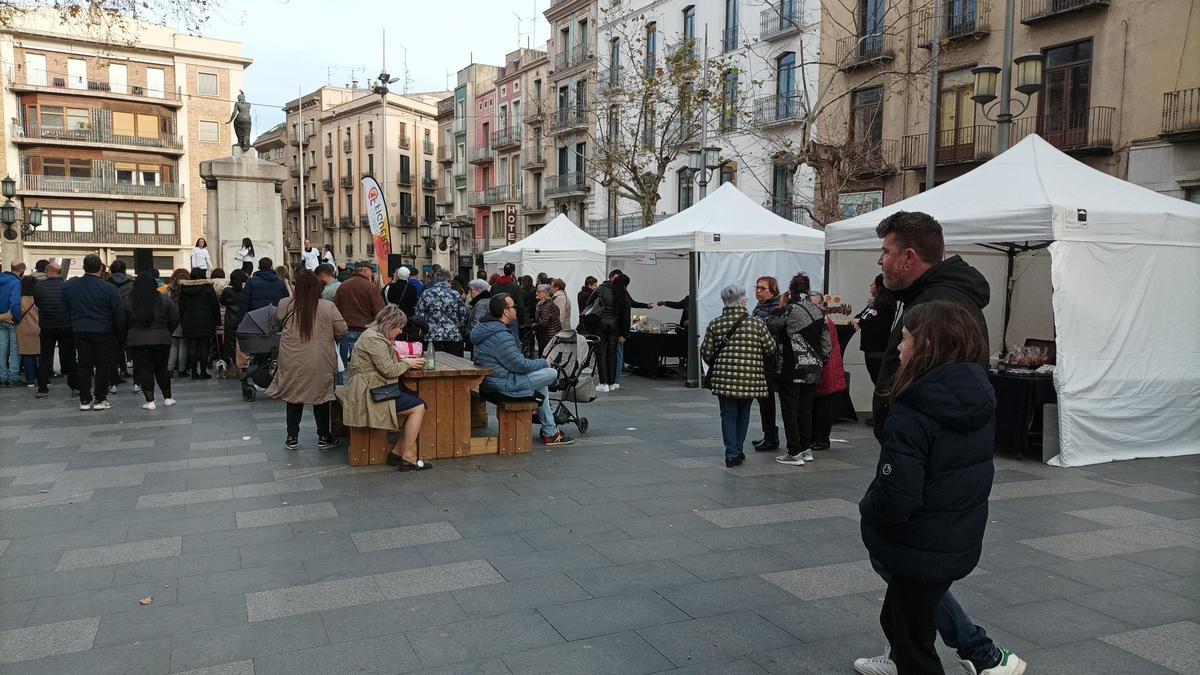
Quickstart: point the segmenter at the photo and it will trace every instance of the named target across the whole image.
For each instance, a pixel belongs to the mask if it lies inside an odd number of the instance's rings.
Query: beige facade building
[[[98,28],[82,19],[64,22],[60,13],[50,10],[17,14],[0,35],[5,119],[0,146],[6,173],[17,181],[17,204],[21,221],[33,205],[45,210],[43,225],[26,237],[16,228],[16,238],[0,241],[5,259],[77,258],[97,252],[106,260],[132,258],[133,249],[151,249],[156,266],[165,270],[183,265],[195,240],[205,235],[207,202],[204,182],[199,175],[200,162],[230,155],[234,137],[228,121],[248,64],[240,43],[180,34],[168,28],[134,20]]]
[[[547,121],[544,128],[552,140],[549,161],[546,193],[557,212],[566,213],[578,226],[585,227],[595,208],[596,197],[587,176],[586,164],[596,150],[589,147],[587,130],[593,119],[589,107],[598,69],[596,55],[596,28],[598,24],[598,0],[553,0],[544,14],[551,27],[549,88],[545,95]]]
[[[1028,97],[1014,91],[1011,144],[1034,133],[1098,170],[1192,200],[1200,183],[1200,155],[1195,140],[1200,122],[1200,18],[1189,0],[1110,2],[1105,0],[1025,0],[1015,3],[1013,55],[1038,54],[1045,58],[1041,90]],[[851,214],[903,199],[923,189],[928,147],[930,37],[933,28],[930,4],[900,0],[860,0],[857,5],[823,3],[821,52],[833,58],[823,59],[820,82],[823,111],[817,130],[821,140],[847,150],[842,174],[818,181],[818,189],[838,189],[843,213]],[[967,0],[945,3],[937,84],[936,182],[940,183],[961,175],[996,154],[996,108],[975,104],[973,67],[982,64],[1001,65],[1005,23],[1004,4]]]

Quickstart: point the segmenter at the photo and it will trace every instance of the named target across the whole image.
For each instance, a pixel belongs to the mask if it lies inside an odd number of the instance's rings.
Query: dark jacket
[[[580,312],[587,306],[592,296],[594,291],[585,286],[580,289],[577,295],[576,306]]]
[[[175,304],[166,296],[158,295],[157,304],[152,319],[149,324],[136,323],[130,300],[125,300],[124,308],[127,325],[125,344],[128,348],[154,345],[169,346],[172,341],[172,334],[179,323],[179,313]]]
[[[470,300],[467,323],[465,331],[466,335],[469,336],[474,327],[484,318],[489,315],[489,306],[491,295],[490,290],[484,290],[475,297]]]
[[[181,282],[179,302],[179,320],[184,338],[194,339],[201,338],[209,338],[215,335],[216,329],[220,322],[220,305],[211,281],[204,279],[199,280],[186,280]]]
[[[219,297],[220,304],[225,308],[223,328],[227,339],[236,335],[236,331],[244,316],[241,312],[241,298],[243,293],[243,289],[237,289],[232,286],[227,286],[222,292]]]
[[[681,301],[664,301],[663,306],[673,309],[682,310],[679,323],[682,326],[689,322],[690,314],[690,296],[685,296]],[[757,307],[755,311],[755,316],[757,316]],[[779,300],[776,297],[776,302]]]
[[[518,324],[522,324],[527,323],[523,320],[526,315],[525,304],[525,297],[520,288],[515,276],[500,276],[490,288],[491,295],[494,296],[502,292],[507,293],[513,298],[518,317]]]
[[[416,306],[423,292],[420,286],[409,280],[400,282],[392,282],[384,289],[383,296],[387,303],[397,306],[410,318],[416,314]]]
[[[278,277],[274,270],[267,269],[256,272],[246,283],[243,289],[240,306],[242,315],[254,310],[271,305],[278,306],[280,300],[290,295],[286,286]]]
[[[60,277],[48,277],[35,284],[33,297],[38,308],[40,329],[70,329],[70,319],[65,306],[65,281]]]
[[[69,317],[73,332],[80,333],[122,334],[124,329],[124,309],[120,295],[116,287],[94,275],[86,274],[67,283],[64,292],[64,306]]]
[[[383,296],[375,283],[360,274],[349,279],[338,287],[333,302],[350,331],[360,332],[373,322],[378,313],[385,305]],[[411,319],[414,315],[405,310],[406,315]],[[415,307],[415,294],[412,302]]]
[[[887,347],[887,343],[890,336],[891,328],[896,316],[896,308],[894,303],[889,306],[874,306],[874,302],[857,315],[860,338],[860,350],[867,354],[883,353]]]
[[[110,283],[117,287],[121,296],[123,301],[127,301],[132,296],[133,286],[133,279],[124,273],[113,273],[109,279]]]
[[[966,577],[979,561],[988,514],[988,501],[994,473],[993,462],[995,397],[983,365],[958,363],[939,366],[919,378],[896,398],[884,428],[876,475],[859,504],[862,538],[871,556],[892,574],[934,582],[948,582]]]
[[[903,314],[903,309],[935,300],[944,300],[956,303],[965,308],[972,314],[980,328],[986,344],[987,340],[987,325],[982,311],[990,300],[990,288],[982,274],[955,255],[934,265],[906,289],[893,291],[903,308],[898,311]],[[888,402],[886,392],[890,389],[894,375],[899,366],[899,356],[898,347],[902,337],[902,327],[898,321],[889,337],[878,376],[873,402],[874,434],[880,440],[888,412]]]
[[[545,359],[529,359],[524,356],[517,336],[513,330],[498,319],[489,315],[480,321],[471,332],[470,339],[474,346],[472,357],[475,363],[492,370],[492,374],[486,376],[480,386],[481,392],[494,391],[514,397],[531,397],[534,393],[527,374],[549,367]]]

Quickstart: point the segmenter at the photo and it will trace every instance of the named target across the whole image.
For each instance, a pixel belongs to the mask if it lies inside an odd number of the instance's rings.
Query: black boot
[[[777,450],[779,446],[777,429],[764,433],[764,438],[753,442],[753,446],[756,451],[763,452]]]
[[[193,364],[190,369],[190,378],[194,380],[200,379],[200,376],[197,367]]]

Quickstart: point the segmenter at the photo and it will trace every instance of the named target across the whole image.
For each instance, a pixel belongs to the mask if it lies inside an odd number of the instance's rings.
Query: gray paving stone
[[[240,549],[244,567],[252,567],[289,562],[304,562],[317,559],[348,554],[356,551],[348,535],[340,534],[332,534],[321,537],[315,536],[307,538],[245,546]],[[259,528],[247,528],[246,531],[253,532]]]
[[[1081,642],[1019,654],[1029,665],[1029,672],[1035,672],[1041,675],[1075,675],[1079,673],[1135,673],[1139,675],[1171,675],[1175,672],[1134,655],[1128,652],[1098,640],[1089,640]]]
[[[562,637],[536,612],[526,610],[506,615],[476,619],[430,628],[409,631],[405,633],[424,667],[437,666],[472,661],[495,655],[526,650],[562,642]]]
[[[614,563],[619,565],[707,553],[709,549],[693,540],[681,535],[676,536],[648,537],[607,542],[593,543],[592,547]]]
[[[655,593],[640,592],[635,594],[611,596],[542,608],[538,610],[562,636],[570,641],[634,629],[659,625],[689,619],[687,615],[669,601]]]
[[[254,675],[290,675],[303,672],[318,673],[333,673],[342,672],[392,674],[416,669],[421,667],[416,655],[405,640],[400,635],[390,635],[334,644],[291,652],[258,657],[254,661]]]
[[[1179,673],[1195,673],[1200,671],[1200,624],[1189,621],[1185,621],[1106,636],[1100,639],[1107,643]]]
[[[452,591],[453,596],[468,617],[473,618],[505,614],[525,609],[539,608],[590,599],[590,595],[562,572],[548,575]]]
[[[236,513],[237,528],[260,527],[270,525],[338,517],[338,513],[332,502],[318,502],[320,503],[293,505],[250,511],[240,511]]]
[[[696,515],[722,527],[735,527],[776,523],[797,520],[805,520],[817,518],[844,517],[857,520],[858,514],[857,505],[844,499],[821,499],[815,500],[788,502],[766,505],[704,511]]]
[[[56,572],[128,562],[176,556],[181,555],[182,537],[167,537],[162,538],[65,551],[56,568]]]
[[[10,544],[11,544],[11,540],[0,540],[0,557],[2,557],[7,550]]]
[[[1122,558],[1165,571],[1178,576],[1195,576],[1200,575],[1200,557],[1192,549],[1177,547],[1166,548],[1122,555]]]
[[[425,595],[420,595],[358,606],[324,611],[321,615],[330,642],[340,642],[378,636],[388,635],[402,642],[397,633],[415,629],[460,622],[468,618],[449,591]]]
[[[156,596],[154,604],[142,607],[135,604],[136,609],[115,613],[106,613],[101,620],[95,643],[99,647],[134,642],[233,625],[244,625],[247,621],[244,597],[236,595],[222,595],[181,604],[160,605]]]
[[[1160,524],[1164,522],[1170,522],[1172,519],[1127,506],[1109,506],[1068,512],[1066,514],[1100,523],[1109,527],[1119,527],[1154,524]]]
[[[448,521],[418,525],[354,532],[351,537],[360,552],[367,552],[462,539],[462,535]]]
[[[515,673],[557,675],[563,673],[611,673],[615,675],[657,672],[671,667],[671,663],[634,632],[625,632],[544,647],[514,654],[506,654],[503,658],[506,665]]]
[[[1173,578],[1170,574],[1145,565],[1141,565],[1118,557],[1108,557],[1061,564],[1048,568],[1053,573],[1099,589],[1113,589],[1152,583]]]
[[[242,660],[209,667],[190,670],[180,673],[176,673],[176,675],[255,675],[254,661],[250,660]]]
[[[128,525],[115,526],[58,532],[15,538],[6,553],[6,557],[53,551],[63,551],[69,549],[85,548],[120,543],[127,539]]]
[[[1029,642],[1042,647],[1053,647],[1126,631],[1133,626],[1064,599],[1054,599],[988,610],[987,621]]]
[[[411,570],[406,570],[377,575],[373,577],[385,599],[395,599],[504,582],[504,578],[485,560],[467,561]]]
[[[91,617],[68,621],[39,625],[0,632],[0,663],[8,664],[34,660],[49,656],[73,652],[84,651],[92,648],[100,621],[100,617]]]
[[[1021,540],[1020,543],[1072,560],[1079,560],[1141,552],[1154,549],[1177,547],[1187,547],[1200,551],[1200,538],[1153,525],[1134,526]]]
[[[574,546],[509,556],[489,556],[489,562],[508,580],[539,576],[556,572],[569,571],[608,566],[612,563],[590,546]]]
[[[112,585],[114,577],[114,566],[102,566],[57,573],[32,574],[19,577],[19,581],[7,582],[0,585],[5,602],[13,602],[72,593],[84,590],[106,588]]]
[[[1093,591],[1091,587],[1042,569],[1011,569],[996,571],[988,574],[974,575],[955,583],[955,587],[970,588],[991,596],[1004,599],[1008,604],[1018,604],[1053,598],[1073,598]]]
[[[758,577],[741,577],[658,589],[659,593],[693,618],[700,618],[729,612],[760,608],[785,603],[794,602],[796,598],[775,585],[767,582]]]
[[[256,623],[224,627],[178,635],[172,638],[171,671],[199,668],[278,653],[288,653],[328,643],[319,614],[307,614]]]
[[[0,674],[18,673],[22,675],[53,675],[76,674],[99,675],[125,675],[129,673],[164,673],[170,671],[170,659],[171,641],[167,637],[153,640],[55,655],[0,667]]]
[[[484,659],[447,665],[440,667],[423,667],[420,672],[424,675],[510,675],[512,672],[498,656]]]
[[[316,582],[370,575],[394,571],[426,567],[428,563],[414,547],[363,553],[349,553],[312,559],[302,562],[311,582]]]
[[[179,580],[179,600],[183,602],[207,598],[224,594],[234,594],[242,597],[245,593],[305,584],[309,579],[302,563],[281,563],[252,568],[246,568],[186,577]]]
[[[142,607],[139,603],[140,598],[153,597],[155,603],[165,606],[176,603],[177,588],[169,587],[164,588],[164,584],[155,581],[137,584],[44,597],[37,600],[36,608],[27,620],[27,624],[44,624],[138,610]]]
[[[793,563],[785,558],[766,549],[755,548],[709,552],[698,555],[672,558],[674,562],[699,578],[707,581],[738,576],[744,576],[782,571],[794,567]]]
[[[1153,586],[1143,585],[1103,591],[1072,597],[1072,601],[1137,627],[1147,627],[1179,621],[1200,618],[1200,600],[1178,595]]]
[[[461,561],[510,555],[519,555],[533,553],[534,549],[517,534],[500,535],[421,545],[416,548],[430,564],[442,564]]]
[[[531,531],[521,533],[520,537],[536,550],[547,550],[578,545],[593,545],[613,541],[628,539],[629,535],[611,523],[598,521],[589,523]]]
[[[887,586],[867,562],[860,561],[804,569],[776,572],[760,575],[763,579],[806,601],[881,590]]]
[[[827,675],[831,673],[847,673],[853,670],[851,664],[855,658],[877,656],[883,651],[883,642],[867,635],[861,634],[830,639],[757,652],[748,657],[768,672],[802,675]],[[947,673],[957,672],[952,669],[945,669]]]
[[[698,582],[701,580],[671,561],[652,561],[645,563],[638,563],[619,566],[588,569],[568,572],[567,575],[594,597],[600,597],[628,593],[639,590],[648,590]]]
[[[216,549],[236,548],[260,545],[270,542],[286,541],[294,538],[291,526],[287,524],[250,529],[236,529],[236,519],[234,528],[227,530],[202,533],[182,536],[183,544],[183,552],[187,554]]]
[[[794,637],[757,615],[749,612],[738,612],[719,616],[640,629],[636,632],[675,665],[680,667],[792,645],[798,643]]]
[[[792,602],[758,607],[754,612],[806,643],[861,634],[876,634],[879,630],[879,607],[861,596],[851,595],[804,602]]]
[[[245,599],[248,621],[252,623],[296,615],[381,601],[384,597],[373,577],[361,577],[247,593]]]
[[[1181,577],[1153,584],[1157,587],[1172,593],[1195,600],[1200,600],[1200,577]]]

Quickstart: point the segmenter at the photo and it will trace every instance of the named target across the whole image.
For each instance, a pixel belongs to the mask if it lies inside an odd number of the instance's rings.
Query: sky
[[[385,30],[387,71],[401,80],[393,85],[393,92],[403,92],[406,48],[409,92],[453,90],[457,71],[472,61],[501,65],[505,54],[521,46],[543,47],[550,29],[542,14],[551,0],[223,0],[223,6],[214,12],[201,31],[202,36],[243,42],[243,54],[255,61],[245,73],[245,93],[253,108],[255,137],[283,120],[282,105],[323,85],[345,86],[353,77],[363,86],[381,71]]]

